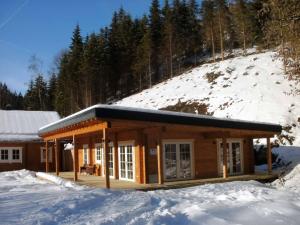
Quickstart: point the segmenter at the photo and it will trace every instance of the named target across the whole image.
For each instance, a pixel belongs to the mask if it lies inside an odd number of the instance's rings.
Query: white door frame
[[[194,154],[194,140],[192,139],[164,139],[163,141],[162,139],[163,151],[163,167],[164,179],[168,181],[177,180],[185,180],[192,179],[195,177]],[[176,157],[177,177],[172,179],[168,179],[167,180],[165,170],[166,172],[165,153],[165,144],[176,144]],[[190,146],[191,167],[191,177],[189,178],[181,178],[179,177],[180,161],[180,152],[179,145],[182,144],[189,144]]]
[[[104,152],[103,143],[95,143],[95,160],[96,164],[100,164],[101,166],[101,175],[104,176]],[[113,159],[113,175],[109,177],[111,178],[115,178],[115,168],[114,170],[115,164],[115,155],[113,142],[109,142],[108,147],[112,147],[113,155],[112,153]],[[97,147],[100,147],[101,151],[101,162],[97,161]]]
[[[83,159],[82,157],[83,161],[83,165],[85,165],[84,154],[85,156],[85,148],[87,151],[86,150],[87,153],[87,165],[91,164],[90,163],[90,159],[89,156],[90,158],[89,153],[89,145],[87,144],[83,144],[83,149],[82,147],[83,153]]]
[[[122,180],[135,182],[135,147],[133,139],[132,141],[122,141],[118,142],[118,162],[119,180]],[[121,175],[121,165],[120,148],[121,146],[125,146],[125,162],[127,162],[127,145],[131,145],[132,147],[132,155],[133,173],[133,179],[128,179],[127,176],[127,163],[125,163],[126,178],[122,178]]]
[[[243,143],[243,139],[241,138],[229,138],[231,139],[226,139],[226,140],[229,145],[229,153],[228,157],[229,161],[229,175],[237,175],[244,174],[244,158]],[[240,143],[240,148],[241,166],[241,172],[237,173],[233,173],[232,170],[233,172],[232,147],[232,143],[237,143],[235,142]],[[221,150],[223,151],[220,146],[222,142],[222,139],[217,139],[217,148],[218,166],[218,174],[221,175],[223,174],[223,160],[221,160]]]

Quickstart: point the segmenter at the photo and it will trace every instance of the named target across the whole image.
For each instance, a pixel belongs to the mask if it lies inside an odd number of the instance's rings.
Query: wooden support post
[[[59,141],[58,143],[57,139],[55,139],[54,148],[55,146],[55,161],[56,175],[59,176]]]
[[[267,138],[267,156],[268,170],[268,174],[272,174],[272,151],[271,147],[270,138]]]
[[[227,142],[226,138],[222,138],[223,150],[223,178],[227,178],[228,177],[228,173],[227,169],[228,171],[227,165],[228,167],[227,160],[228,162],[227,157],[228,159],[227,150]]]
[[[103,131],[103,142],[104,158],[105,175],[105,184],[106,188],[110,189],[110,185],[109,170],[109,150],[107,134],[107,129],[104,128]]]
[[[162,158],[163,153],[161,140],[161,134],[159,133],[157,141],[157,155],[158,171],[158,182],[159,184],[163,184],[164,183],[163,170],[163,156]]]
[[[46,141],[45,146],[45,151],[46,157],[45,155],[46,159],[45,166],[46,173],[50,172],[49,171],[49,159],[48,155],[49,157],[48,146],[48,141]]]
[[[77,181],[78,179],[77,167],[78,163],[78,150],[76,146],[75,134],[74,136],[73,134],[73,155],[74,153],[73,158],[73,165],[74,177],[74,181]]]
[[[114,147],[114,175],[115,179],[119,179],[119,165],[118,150],[118,136],[116,132],[114,135],[113,145]]]
[[[146,153],[147,145],[147,135],[145,134],[143,134],[142,141],[143,139],[142,151],[143,167],[143,183],[146,184],[148,183],[147,168],[147,151]]]

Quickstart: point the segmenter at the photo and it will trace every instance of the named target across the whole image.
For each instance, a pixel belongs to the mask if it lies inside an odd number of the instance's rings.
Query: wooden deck
[[[189,187],[213,183],[219,183],[235,181],[242,181],[255,180],[263,183],[272,181],[278,178],[278,174],[273,174],[271,175],[258,173],[256,174],[249,175],[231,176],[226,179],[222,178],[217,178],[201,179],[178,181],[166,182],[162,185],[156,184],[138,184],[133,182],[118,180],[111,178],[110,181],[111,185],[111,189],[136,190],[146,191],[162,189],[172,189]],[[77,184],[100,188],[105,188],[105,179],[104,177],[89,175],[84,175],[78,174],[78,179]],[[59,176],[62,178],[69,180],[73,180],[73,172],[61,172]]]

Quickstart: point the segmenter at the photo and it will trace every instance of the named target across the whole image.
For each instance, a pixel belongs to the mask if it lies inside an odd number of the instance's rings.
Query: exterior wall
[[[117,142],[128,141],[133,141],[135,149],[134,151],[135,165],[135,182],[143,184],[146,178],[147,183],[157,182],[158,167],[157,160],[157,154],[152,153],[156,151],[158,142],[158,134],[157,129],[149,129],[151,128],[145,130],[144,134],[138,130],[119,132],[116,134],[109,134],[108,139],[114,143],[115,151],[114,159],[115,173],[115,178],[118,178],[118,151],[116,147]],[[162,142],[165,140],[185,140],[192,141],[193,145],[193,152],[194,178],[207,178],[218,177],[218,148],[216,139],[205,139],[198,133],[176,132],[161,132],[161,138]],[[99,134],[92,134],[76,138],[76,147],[78,150],[78,163],[77,168],[79,172],[82,165],[83,167],[83,145],[89,145],[89,153],[90,165],[96,165],[95,175],[104,176],[102,165],[96,164],[95,153],[95,143],[101,143],[101,133]],[[243,149],[243,156],[244,174],[250,174],[254,172],[254,160],[252,139],[246,138],[248,139],[242,139]],[[143,161],[143,146],[145,146],[146,162]],[[144,177],[144,163],[147,171],[146,177]]]
[[[4,142],[6,143],[0,143],[0,147],[21,147],[22,149],[22,163],[0,163],[0,172],[3,171],[8,171],[15,170],[26,169],[34,171],[45,171],[45,162],[41,162],[41,152],[40,148],[45,146],[45,144],[41,142],[25,143],[10,143]],[[52,145],[52,163],[49,163],[49,167],[50,171],[54,171],[55,167],[54,149]]]
[[[244,139],[243,149],[244,159],[244,174],[253,174],[255,171],[255,167],[254,152],[253,143],[253,139],[247,138],[249,139]]]

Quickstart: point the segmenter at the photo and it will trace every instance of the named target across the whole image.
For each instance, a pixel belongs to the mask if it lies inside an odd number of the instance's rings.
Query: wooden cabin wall
[[[0,143],[0,147],[21,147],[22,149],[22,163],[0,163],[0,171],[7,171],[25,169],[35,171],[45,171],[45,162],[41,162],[41,152],[40,148],[45,147],[45,143],[41,142],[27,142],[29,143],[21,142],[23,143],[12,142],[8,143],[6,142],[4,143]],[[52,145],[52,161],[49,165],[49,170],[54,172],[55,168],[54,148]]]
[[[157,173],[158,169],[157,162],[157,154],[155,154],[160,134],[162,141],[167,140],[186,140],[193,141],[194,152],[194,178],[209,178],[218,177],[218,164],[217,139],[206,139],[199,133],[175,131],[170,131],[158,132],[157,129],[147,129],[143,131],[137,130],[119,132],[116,134],[109,134],[108,139],[113,142],[116,136],[118,142],[129,141],[133,141],[135,149],[135,182],[140,183],[144,183],[145,178],[143,172],[145,162],[146,163],[148,182],[157,182]],[[95,143],[101,143],[102,139],[101,133],[98,134],[92,134],[76,138],[76,146],[78,150],[78,171],[80,171],[80,167],[83,166],[83,145],[89,145],[89,156],[91,165],[96,165],[95,152]],[[244,166],[244,174],[250,174],[254,172],[254,160],[252,139],[247,138],[242,139],[244,156],[243,160]],[[142,149],[144,144],[146,144],[146,162],[143,161]],[[99,173],[96,172],[95,174],[103,176],[103,170],[99,168]],[[118,166],[118,157],[115,153],[115,166]],[[143,134],[147,138],[143,141]]]

